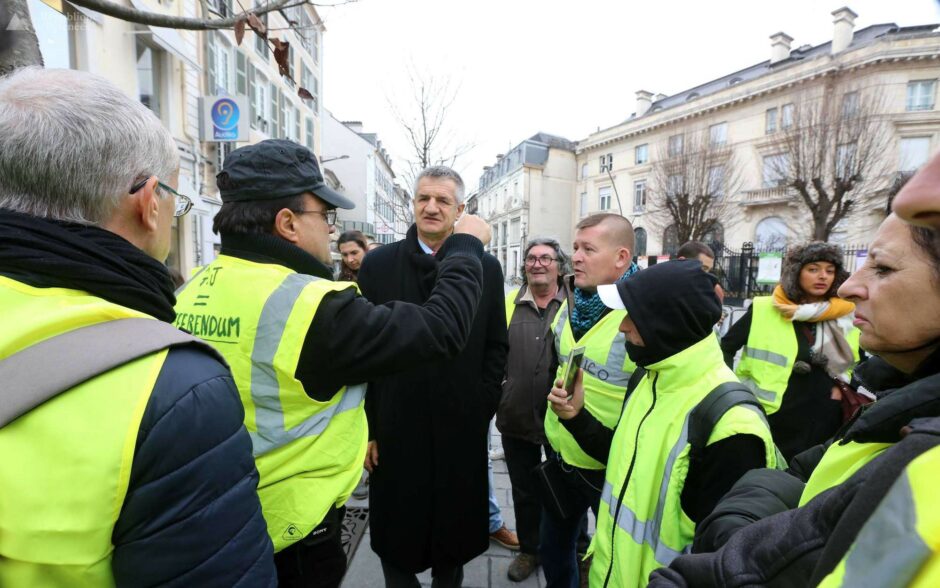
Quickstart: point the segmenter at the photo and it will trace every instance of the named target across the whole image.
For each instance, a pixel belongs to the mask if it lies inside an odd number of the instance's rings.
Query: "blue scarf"
[[[574,292],[575,304],[570,316],[571,325],[575,339],[579,339],[599,321],[606,307],[596,292],[589,293],[575,287]],[[640,267],[633,263],[618,281],[623,281],[638,272]]]

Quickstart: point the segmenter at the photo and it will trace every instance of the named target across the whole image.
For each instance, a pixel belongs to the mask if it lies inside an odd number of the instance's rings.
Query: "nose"
[[[850,276],[840,287],[837,293],[840,298],[851,300],[855,300],[864,299],[866,292],[861,275],[861,271],[857,271]]]

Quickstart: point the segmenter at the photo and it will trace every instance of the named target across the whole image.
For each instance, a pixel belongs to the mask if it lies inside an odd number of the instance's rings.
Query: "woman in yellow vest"
[[[749,469],[777,466],[777,454],[764,416],[758,405],[734,405],[716,419],[703,446],[692,455],[691,437],[696,433],[689,420],[694,410],[718,387],[730,383],[740,386],[731,370],[723,363],[720,347],[711,330],[722,311],[715,292],[716,278],[701,271],[701,261],[683,259],[643,270],[631,279],[597,289],[605,305],[628,312],[620,326],[630,358],[648,371],[628,397],[614,431],[607,428],[584,406],[580,376],[570,397],[559,381],[549,396],[552,409],[582,448],[607,467],[592,549],[590,586],[625,588],[645,585],[650,572],[690,550],[696,524],[707,516],[723,494]]]
[[[840,295],[856,304],[855,323],[861,332],[860,345],[877,356],[860,365],[855,376],[863,385],[877,391],[878,400],[859,411],[815,464],[811,458],[820,452],[804,452],[797,459],[803,473],[812,472],[801,492],[797,479],[782,472],[751,472],[723,498],[709,519],[709,526],[724,525],[725,545],[713,553],[675,560],[669,569],[655,572],[651,587],[767,585],[815,586],[825,579],[824,586],[934,586],[938,561],[932,554],[940,544],[933,495],[940,473],[935,468],[910,461],[938,444],[940,437],[940,230],[911,226],[893,215],[883,222],[871,245],[866,263],[839,290]],[[909,507],[886,520],[876,523],[889,492],[909,461]],[[940,226],[940,195],[935,178],[930,184],[916,183],[936,196],[937,204],[932,218]],[[940,177],[940,156],[932,163],[934,178]],[[797,493],[780,489],[797,481]],[[742,527],[740,521],[758,521]],[[865,532],[866,521],[875,521]]]
[[[848,382],[853,367],[858,360],[858,331],[852,326],[854,305],[838,297],[836,291],[849,275],[843,268],[843,252],[838,246],[819,242],[812,242],[787,251],[780,282],[770,297],[756,297],[745,315],[728,332],[720,343],[730,368],[736,352],[744,347],[735,373],[755,393],[767,412],[775,443],[788,460],[802,451],[829,439],[843,423],[843,412],[838,381]]]

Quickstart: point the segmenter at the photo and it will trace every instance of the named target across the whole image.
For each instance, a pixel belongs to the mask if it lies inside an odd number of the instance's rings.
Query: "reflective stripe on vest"
[[[860,531],[848,553],[837,566],[820,584],[820,588],[851,587],[895,587],[931,588],[940,585],[940,511],[936,499],[936,482],[940,477],[940,448],[935,447],[913,460],[894,484]]]
[[[333,282],[298,273],[276,264],[261,264],[223,255],[210,264],[198,279],[192,280],[177,299],[177,325],[198,327],[194,333],[212,343],[230,363],[245,411],[245,423],[252,440],[255,459],[260,477],[258,491],[269,532],[277,552],[310,534],[332,507],[344,504],[358,482],[367,440],[367,428],[363,404],[365,388],[362,384],[341,388],[328,402],[310,398],[295,375],[303,344],[323,296],[330,293],[357,287],[353,284]],[[227,326],[213,330],[215,324]]]
[[[701,341],[670,358],[649,367],[649,376],[643,378],[632,394],[616,427],[607,465],[597,526],[592,547],[591,585],[614,587],[645,586],[650,572],[689,551],[696,526],[682,509],[681,495],[689,468],[689,424],[692,411],[719,384],[734,381],[734,376],[722,361],[722,353],[717,339],[710,335]],[[757,406],[735,406],[726,412],[712,430],[708,443],[714,443],[737,434],[755,435],[764,442],[766,467],[778,467],[778,456],[765,418]]]
[[[568,318],[567,301],[561,307],[555,318],[553,327],[555,348],[559,363],[557,377],[562,378],[570,351],[577,346],[584,346],[586,350],[581,366],[584,372],[585,407],[608,428],[614,428],[620,415],[627,386],[635,366],[627,357],[625,345],[625,335],[618,330],[626,311],[612,311],[603,316],[579,341],[575,342]],[[583,469],[602,470],[606,466],[588,455],[580,448],[574,438],[562,425],[553,411],[547,410],[544,422],[546,436],[553,449],[560,454],[566,463]]]
[[[893,445],[889,443],[863,443],[851,442],[844,444],[836,441],[829,446],[808,480],[801,495],[799,506],[803,506],[817,495],[844,482],[865,465]]]
[[[0,429],[0,528],[0,586],[114,586],[111,564],[113,548],[112,535],[127,493],[140,424],[168,352],[162,351],[131,362],[93,378],[53,398]],[[10,315],[0,332],[0,357],[4,357],[46,339],[85,326],[122,318],[154,318],[93,296],[86,292],[61,288],[33,288],[0,275],[0,307]]]
[[[338,403],[312,415],[294,427],[286,428],[277,374],[270,369],[282,340],[288,317],[305,287],[320,278],[296,273],[288,276],[268,298],[262,308],[251,358],[251,395],[255,408],[255,419],[257,430],[251,433],[254,456],[269,452],[297,439],[321,434],[335,415],[357,408],[364,399],[366,386],[362,385],[349,386]]]

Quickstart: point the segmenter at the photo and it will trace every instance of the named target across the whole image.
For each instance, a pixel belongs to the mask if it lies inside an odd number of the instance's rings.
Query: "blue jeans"
[[[570,494],[574,503],[570,505],[571,517],[564,519],[559,519],[551,512],[543,508],[541,517],[539,554],[540,560],[546,579],[546,588],[579,588],[579,572],[577,552],[579,538],[589,507],[596,517],[604,480],[604,471],[584,470],[562,463],[564,471],[568,474],[565,478],[565,482],[571,490]],[[549,452],[548,459],[560,459],[555,452]]]
[[[488,475],[489,497],[489,533],[493,534],[503,527],[504,523],[501,515],[500,508],[495,495],[493,479],[493,469],[492,460],[488,459]],[[490,426],[490,435],[488,435],[488,449],[491,449],[491,443],[490,439],[492,424]]]

